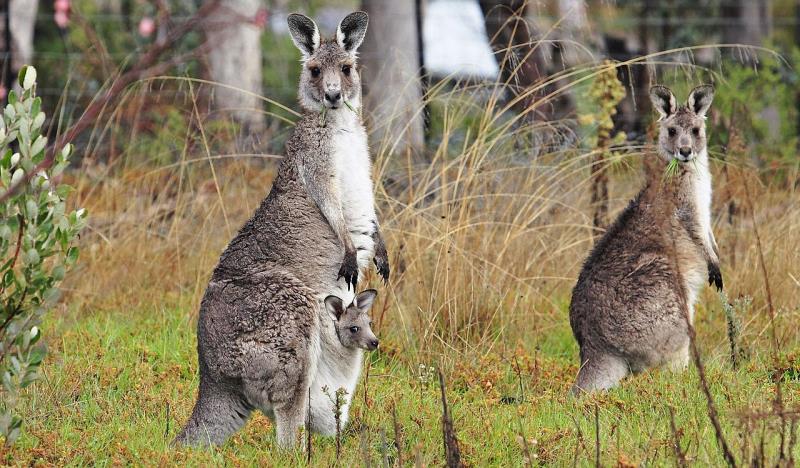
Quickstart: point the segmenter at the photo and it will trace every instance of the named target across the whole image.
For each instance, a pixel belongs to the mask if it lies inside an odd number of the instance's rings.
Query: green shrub
[[[66,200],[71,188],[58,182],[58,177],[67,166],[72,147],[68,145],[56,152],[53,164],[44,169],[37,166],[46,160],[47,140],[41,133],[46,116],[41,110],[41,100],[35,96],[36,69],[24,66],[20,73],[21,98],[11,92],[0,123],[0,194],[4,194],[17,183],[24,182],[18,191],[0,203],[0,344],[0,432],[9,446],[20,434],[22,418],[16,411],[21,391],[37,379],[45,351],[38,326],[44,314],[56,304],[60,295],[58,285],[78,257],[78,248],[72,245],[85,223],[86,214],[83,209],[67,212]],[[38,171],[29,181],[24,180],[31,171]]]
[[[788,63],[781,58],[766,55],[759,62],[757,66],[729,61],[723,64],[724,80],[717,87],[713,104],[717,113],[724,117],[723,126],[716,132],[721,144],[727,140],[728,126],[734,126],[752,147],[753,155],[765,163],[794,161],[796,157],[797,133],[797,113],[795,96],[796,84],[792,82],[791,62],[794,62],[795,56],[787,56]],[[777,127],[764,114],[769,110],[775,113]]]

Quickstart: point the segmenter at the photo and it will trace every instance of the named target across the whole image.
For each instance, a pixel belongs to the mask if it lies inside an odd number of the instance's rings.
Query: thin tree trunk
[[[730,43],[752,45],[761,45],[763,40],[772,31],[771,0],[739,0],[732,2],[724,2],[722,8],[722,15],[726,23],[723,33],[724,42]]]
[[[578,43],[581,47],[570,44],[558,44],[565,66],[575,66],[589,59],[583,48],[587,47],[593,52],[600,52],[603,47],[602,41],[597,34],[594,34],[588,19],[586,0],[557,0],[560,37],[563,43],[567,41]]]
[[[4,5],[2,44],[2,51],[10,53],[10,63],[7,56],[3,57],[4,73],[3,84],[7,91],[16,84],[15,80],[17,73],[24,65],[32,64],[33,56],[33,36],[36,17],[38,9],[38,0],[5,0]],[[10,39],[10,47],[7,45]]]
[[[800,1],[796,1],[794,15],[795,20],[794,27],[794,36],[796,44],[800,44]],[[795,95],[796,126],[796,133],[800,135],[800,89],[796,88]],[[796,187],[800,187],[800,173],[795,183]],[[797,141],[797,150],[800,151],[800,138]]]
[[[533,34],[532,27],[525,20],[527,14],[528,0],[479,0],[485,18],[486,30],[500,68],[502,81],[508,83],[512,98],[523,96],[514,107],[518,113],[527,114],[545,94],[545,92],[527,93],[531,86],[541,81],[546,74],[545,63],[541,48],[536,48],[532,41]],[[555,110],[549,106],[536,108],[533,118],[548,120]]]
[[[33,37],[36,18],[38,7],[38,0],[10,0],[10,27],[12,39],[13,55],[12,67],[15,71],[20,69],[27,64],[31,64],[33,57]]]
[[[370,15],[370,22],[366,38],[360,52],[364,93],[364,107],[372,133],[371,141],[375,148],[388,149],[396,153],[402,153],[409,150],[416,154],[421,153],[424,147],[424,109],[419,70],[421,61],[415,2],[410,0],[397,1],[373,0],[364,0],[361,7]]]
[[[265,119],[259,97],[262,93],[262,60],[260,39],[262,30],[253,22],[262,4],[259,0],[223,0],[220,6],[214,14],[204,25],[204,31],[208,42],[211,46],[207,54],[210,79],[222,85],[214,88],[213,108],[229,115],[242,126],[240,142],[257,145],[259,136],[265,128]]]
[[[771,19],[769,15],[770,6],[768,0],[741,0],[739,11],[742,23],[742,27],[739,33],[739,42],[750,45],[761,45],[764,39],[770,34],[771,28]]]

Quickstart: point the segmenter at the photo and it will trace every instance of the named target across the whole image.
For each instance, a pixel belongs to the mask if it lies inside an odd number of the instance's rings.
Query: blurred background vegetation
[[[161,62],[174,62],[158,70],[160,75],[195,78],[227,84],[231,89],[198,84],[190,91],[185,81],[148,80],[132,86],[103,115],[114,116],[114,129],[80,135],[93,148],[83,157],[105,163],[131,151],[130,140],[155,162],[177,161],[182,150],[173,133],[193,115],[191,93],[196,93],[201,114],[231,125],[217,143],[231,153],[280,153],[291,115],[275,103],[294,108],[299,58],[286,33],[285,13],[299,10],[318,18],[324,31],[331,35],[340,16],[358,7],[370,11],[374,28],[361,55],[366,75],[365,91],[378,141],[382,141],[383,128],[392,127],[382,106],[397,110],[397,103],[383,95],[381,89],[398,88],[405,108],[420,108],[426,91],[445,82],[452,87],[484,82],[505,84],[507,100],[557,74],[606,59],[624,62],[656,52],[674,50],[649,60],[650,66],[619,67],[618,75],[628,93],[613,120],[629,139],[642,141],[649,110],[645,92],[652,83],[659,82],[708,81],[718,85],[718,118],[736,119],[736,105],[746,105],[749,117],[739,116],[751,156],[762,165],[791,165],[797,144],[799,95],[795,62],[800,34],[799,8],[794,0],[621,1],[544,0],[408,0],[403,2],[295,0],[220,0],[220,7],[178,38],[168,37],[177,24],[193,19],[200,5],[197,1],[159,0],[9,0],[11,35],[0,34],[4,89],[9,88],[21,64],[30,62],[42,72],[39,93],[57,121],[55,128],[65,129],[78,118],[85,107],[120,74],[135,68],[138,57],[160,42],[170,41]],[[510,108],[538,120],[563,123],[569,130],[589,87],[586,81],[564,90],[565,79],[547,85]],[[435,105],[425,107],[425,115],[403,114],[402,144],[392,146],[395,151],[409,148],[423,155],[440,117]],[[560,98],[537,107],[534,103],[555,90]],[[773,53],[738,47],[716,47],[711,45],[734,44],[768,48]],[[728,134],[714,131],[715,144],[723,147]],[[490,40],[499,66],[487,63]],[[517,67],[514,81],[507,77]]]

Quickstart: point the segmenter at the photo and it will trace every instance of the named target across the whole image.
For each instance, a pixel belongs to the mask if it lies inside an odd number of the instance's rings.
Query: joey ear
[[[326,297],[324,301],[326,309],[331,315],[335,320],[339,320],[344,312],[344,307],[342,299],[336,296],[331,295],[331,296]]]
[[[657,85],[652,87],[650,90],[650,98],[654,108],[657,110],[660,116],[659,120],[662,120],[677,111],[677,101],[674,95],[670,89],[664,86]]]
[[[365,37],[369,20],[368,14],[362,11],[357,11],[346,16],[340,23],[337,29],[336,38],[339,45],[349,53],[355,53],[358,48],[362,43]]]
[[[377,291],[373,289],[367,289],[358,294],[355,301],[358,309],[365,313],[369,311],[372,306],[375,299],[377,295]]]
[[[689,96],[687,103],[688,108],[692,111],[699,117],[705,117],[707,112],[709,109],[713,99],[714,93],[714,88],[710,85],[700,85],[692,90]]]
[[[302,14],[293,13],[288,16],[287,21],[291,37],[295,45],[302,53],[305,58],[311,56],[320,44],[320,36],[318,27],[313,20]]]

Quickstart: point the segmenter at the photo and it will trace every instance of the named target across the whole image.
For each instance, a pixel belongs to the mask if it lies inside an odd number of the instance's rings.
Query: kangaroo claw
[[[718,264],[709,263],[708,268],[708,275],[709,285],[715,286],[717,290],[722,291],[723,289],[723,279],[721,271]]]
[[[358,280],[358,270],[357,257],[355,252],[352,253],[346,253],[338,274],[337,280],[340,278],[344,278],[349,291],[351,284],[355,292]]]
[[[385,285],[388,284],[390,273],[390,268],[388,260],[389,259],[384,256],[379,257],[377,256],[373,259],[378,273],[382,278]]]

